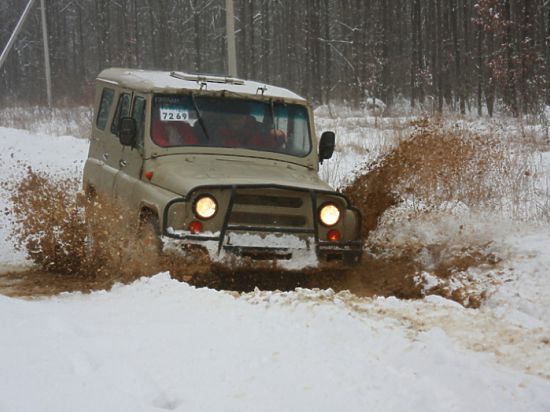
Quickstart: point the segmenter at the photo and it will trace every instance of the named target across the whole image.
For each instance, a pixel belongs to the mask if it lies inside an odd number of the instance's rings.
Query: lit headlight
[[[202,196],[195,202],[194,209],[196,215],[201,218],[206,219],[211,218],[216,213],[217,209],[217,204],[214,198],[210,196]]]
[[[339,221],[340,217],[340,212],[338,208],[333,204],[326,204],[320,209],[319,216],[322,223],[327,226],[333,226]]]

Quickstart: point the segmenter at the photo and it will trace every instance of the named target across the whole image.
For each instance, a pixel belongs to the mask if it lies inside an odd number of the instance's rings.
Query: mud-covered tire
[[[138,234],[144,249],[153,251],[156,255],[161,256],[163,249],[163,245],[162,240],[160,236],[160,225],[159,220],[157,216],[151,213],[145,213],[140,220],[139,230]]]

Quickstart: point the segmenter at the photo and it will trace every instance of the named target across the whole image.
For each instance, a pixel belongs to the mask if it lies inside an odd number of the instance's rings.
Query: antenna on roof
[[[199,83],[204,82],[219,83],[223,83],[239,85],[243,85],[244,81],[240,79],[224,76],[226,77],[210,75],[195,74],[191,74],[180,72],[172,71],[169,76],[183,80],[192,81]]]

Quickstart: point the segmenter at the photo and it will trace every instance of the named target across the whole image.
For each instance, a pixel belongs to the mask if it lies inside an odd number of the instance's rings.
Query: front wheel
[[[143,247],[145,253],[152,253],[159,258],[162,254],[163,244],[160,234],[160,226],[158,217],[152,213],[148,212],[141,216],[138,234],[140,243]]]

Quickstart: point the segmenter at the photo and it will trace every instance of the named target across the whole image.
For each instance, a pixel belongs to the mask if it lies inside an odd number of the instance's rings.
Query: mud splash
[[[367,235],[378,227],[378,222],[387,210],[405,201],[428,212],[436,209],[443,204],[458,203],[475,208],[494,206],[494,200],[500,198],[509,187],[512,176],[523,175],[511,158],[511,149],[503,146],[499,140],[491,136],[481,136],[458,129],[447,128],[439,123],[423,119],[412,123],[414,131],[387,154],[366,167],[350,185],[344,189],[344,194],[363,212],[363,233]]]
[[[113,271],[129,277],[138,270],[137,256],[139,252],[135,225],[130,224],[128,211],[107,203],[96,197],[90,198],[78,195],[79,180],[75,178],[62,178],[42,172],[36,172],[29,166],[25,176],[18,183],[3,189],[11,193],[10,200],[11,207],[6,212],[10,215],[12,222],[12,231],[10,237],[16,249],[25,251],[28,257],[41,271],[79,277],[85,277],[97,279],[110,277]]]
[[[10,196],[10,207],[4,212],[10,217],[12,229],[10,236],[16,249],[25,251],[27,256],[36,265],[31,271],[10,271],[2,277],[9,277],[19,286],[27,285],[33,292],[50,291],[108,289],[116,282],[128,283],[140,277],[155,274],[162,271],[170,271],[181,278],[185,278],[184,273],[204,273],[204,262],[194,256],[194,260],[176,256],[159,256],[155,248],[143,240],[143,231],[136,214],[120,206],[108,202],[97,196],[86,196],[78,192],[80,185],[79,179],[59,177],[47,173],[34,171],[31,167],[27,167],[25,176],[16,183],[3,183],[2,187]]]

